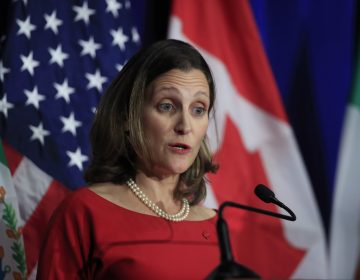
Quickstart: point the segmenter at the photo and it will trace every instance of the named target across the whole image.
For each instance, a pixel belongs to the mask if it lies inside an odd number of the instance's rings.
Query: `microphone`
[[[273,191],[272,191],[264,185],[263,184],[259,184],[255,189],[254,191],[257,196],[263,201],[266,203],[271,203],[269,202],[277,201],[277,200]]]
[[[221,261],[220,265],[215,268],[205,280],[222,280],[229,279],[252,278],[260,278],[259,275],[250,269],[234,261],[230,243],[228,227],[226,221],[223,217],[223,212],[225,207],[233,207],[250,211],[278,218],[294,221],[296,220],[295,214],[285,205],[276,198],[274,193],[269,188],[262,184],[259,184],[254,191],[258,198],[259,198],[266,203],[273,203],[284,209],[290,216],[245,205],[229,201],[225,201],[220,205],[218,213],[217,230],[219,245],[220,249]]]
[[[259,198],[266,203],[272,203],[282,208],[290,214],[290,216],[291,217],[280,214],[266,211],[271,216],[282,218],[287,220],[294,221],[296,220],[296,216],[293,212],[293,211],[280,201],[276,198],[274,192],[264,185],[262,184],[257,185],[257,186],[254,191],[258,198]],[[278,215],[273,215],[273,214],[277,214]]]

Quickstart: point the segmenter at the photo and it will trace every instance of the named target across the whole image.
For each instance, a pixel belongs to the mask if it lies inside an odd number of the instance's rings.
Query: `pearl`
[[[185,220],[189,214],[190,210],[189,201],[185,198],[182,199],[182,207],[178,213],[174,214],[170,214],[166,212],[159,207],[146,196],[146,195],[138,186],[134,181],[134,180],[130,178],[126,183],[139,200],[141,201],[156,214],[161,217],[165,219],[170,221],[179,222]]]

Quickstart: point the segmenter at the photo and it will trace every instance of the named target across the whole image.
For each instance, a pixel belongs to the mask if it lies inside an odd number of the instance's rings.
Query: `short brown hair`
[[[135,178],[137,169],[136,162],[136,151],[148,158],[148,153],[143,133],[142,113],[146,90],[150,83],[161,75],[173,69],[178,69],[184,71],[189,71],[193,69],[197,69],[203,72],[208,82],[210,93],[209,115],[212,110],[215,99],[215,84],[209,66],[199,52],[189,44],[177,40],[170,39],[159,41],[147,48],[141,50],[129,60],[101,98],[91,130],[90,137],[92,148],[92,156],[91,161],[85,173],[85,180],[90,184],[104,182],[111,182],[123,185],[129,177]],[[178,186],[173,196],[178,199],[186,196],[193,206],[205,198],[206,193],[205,176],[206,172],[213,172],[217,170],[218,165],[214,164],[205,139],[202,143],[198,154],[195,160],[188,170],[181,174],[182,187]]]

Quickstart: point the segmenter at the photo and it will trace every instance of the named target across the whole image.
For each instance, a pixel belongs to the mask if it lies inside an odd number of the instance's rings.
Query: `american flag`
[[[89,131],[96,108],[101,95],[129,58],[141,45],[140,36],[135,22],[134,11],[130,0],[110,0],[96,1],[76,0],[72,1],[22,0],[2,2],[1,17],[4,24],[1,31],[0,46],[0,134],[5,144],[5,150],[13,176],[20,209],[20,214],[24,226],[23,231],[28,273],[32,278],[35,274],[39,249],[46,225],[52,211],[67,192],[85,186],[83,172],[89,161],[90,154]]]

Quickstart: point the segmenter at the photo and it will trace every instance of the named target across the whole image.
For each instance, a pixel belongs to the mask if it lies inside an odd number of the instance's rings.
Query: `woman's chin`
[[[177,161],[173,160],[172,162],[166,161],[161,164],[154,164],[152,166],[152,170],[159,175],[162,174],[162,176],[166,176],[179,175],[187,171],[190,167],[192,163],[193,162],[187,161]]]
[[[184,165],[171,166],[168,170],[175,175],[179,175],[187,171],[191,165],[187,164],[182,164]]]

